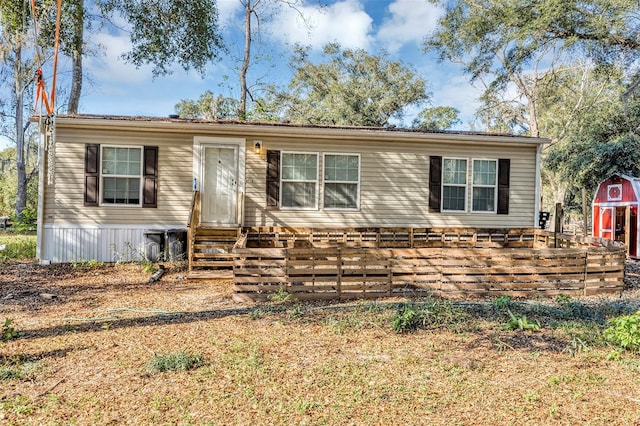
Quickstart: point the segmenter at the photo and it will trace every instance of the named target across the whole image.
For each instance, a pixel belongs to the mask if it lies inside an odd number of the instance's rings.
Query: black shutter
[[[430,156],[429,186],[429,212],[440,212],[441,208],[440,204],[441,198],[442,166],[442,156]]]
[[[279,207],[280,177],[280,151],[276,150],[267,150],[266,155],[267,164],[266,183],[266,192],[267,202],[266,204],[268,208],[275,208]]]
[[[158,166],[158,147],[150,146],[144,146],[144,153],[143,176],[142,207],[147,208],[153,208],[157,207],[157,188]]]
[[[498,159],[498,193],[497,214],[509,214],[509,196],[510,174],[510,159]]]
[[[100,158],[100,145],[94,144],[87,144],[85,147],[85,177],[84,206],[99,206],[99,180]]]

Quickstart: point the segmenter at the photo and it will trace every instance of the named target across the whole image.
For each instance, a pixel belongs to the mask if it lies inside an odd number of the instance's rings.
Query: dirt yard
[[[510,309],[540,323],[541,331],[506,330],[507,312],[496,307],[496,301],[454,301],[430,305],[436,321],[412,334],[396,334],[391,324],[401,300],[385,300],[343,304],[308,304],[277,302],[244,306],[231,301],[230,283],[184,280],[181,270],[168,271],[158,282],[148,283],[150,273],[143,273],[139,265],[110,265],[83,269],[69,265],[42,266],[31,263],[0,264],[0,322],[12,320],[2,328],[6,341],[0,341],[0,423],[12,425],[122,425],[187,424],[236,425],[289,424],[332,425],[446,425],[543,424],[640,425],[640,354],[614,349],[601,338],[606,316],[635,311],[640,305],[639,266],[635,263],[628,265],[627,288],[622,297],[517,301],[510,304]],[[159,355],[182,353],[198,355],[204,361],[197,369],[151,372],[148,364]]]

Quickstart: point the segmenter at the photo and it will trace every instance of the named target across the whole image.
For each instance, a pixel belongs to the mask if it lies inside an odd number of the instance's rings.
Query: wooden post
[[[583,284],[583,296],[587,296],[587,282],[588,272],[589,250],[587,247],[585,250],[585,261],[584,265]]]
[[[588,227],[588,219],[587,202],[586,198],[587,196],[587,192],[585,188],[582,188],[581,193],[582,191],[582,208],[583,216],[584,236],[586,237],[590,235],[590,233]]]
[[[554,248],[558,248],[558,234],[562,233],[562,216],[563,214],[562,203],[556,203],[554,221]]]
[[[341,289],[342,281],[342,276],[343,272],[342,263],[342,255],[341,257],[342,252],[340,248],[337,248],[336,260],[337,266],[337,276],[336,289],[338,300],[342,300],[342,287]]]
[[[631,217],[630,212],[631,214],[631,207],[626,205],[625,210],[625,232],[624,236],[625,240],[624,241],[625,245],[627,248],[627,253],[628,253],[631,240],[630,238],[631,236]]]

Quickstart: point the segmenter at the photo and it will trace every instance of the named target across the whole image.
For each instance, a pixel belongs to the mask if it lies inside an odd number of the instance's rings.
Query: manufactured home
[[[37,253],[42,262],[65,262],[94,259],[101,261],[134,260],[159,232],[180,236],[190,224],[200,229],[234,230],[230,235],[240,235],[243,229],[261,227],[302,228],[536,228],[540,206],[540,155],[545,139],[469,132],[432,132],[386,128],[328,127],[270,123],[189,120],[177,118],[82,116],[56,116],[42,131]]]

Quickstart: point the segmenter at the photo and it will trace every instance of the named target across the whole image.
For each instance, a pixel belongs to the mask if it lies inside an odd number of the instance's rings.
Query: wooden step
[[[233,260],[235,256],[233,253],[211,253],[195,252],[197,253],[193,253],[192,257],[195,259],[200,259],[204,258],[211,259],[222,259],[226,260],[230,259]]]
[[[234,262],[232,261],[210,260],[196,260],[192,261],[192,268],[205,267],[225,267],[232,268],[234,264]]]
[[[192,243],[190,256],[191,264],[189,265],[190,275],[197,276],[198,279],[219,278],[229,278],[233,277],[234,254],[231,252],[241,234],[241,228],[231,228],[205,227],[195,229],[192,236]]]
[[[214,279],[219,280],[223,279],[226,280],[231,280],[233,277],[233,270],[199,270],[197,271],[192,271],[187,275],[187,279],[212,280]]]
[[[232,237],[237,238],[240,234],[240,230],[237,228],[205,228],[201,227],[196,229],[196,235],[203,235],[221,237]]]
[[[193,245],[194,250],[211,249],[232,249],[234,244],[222,243],[197,243]]]

